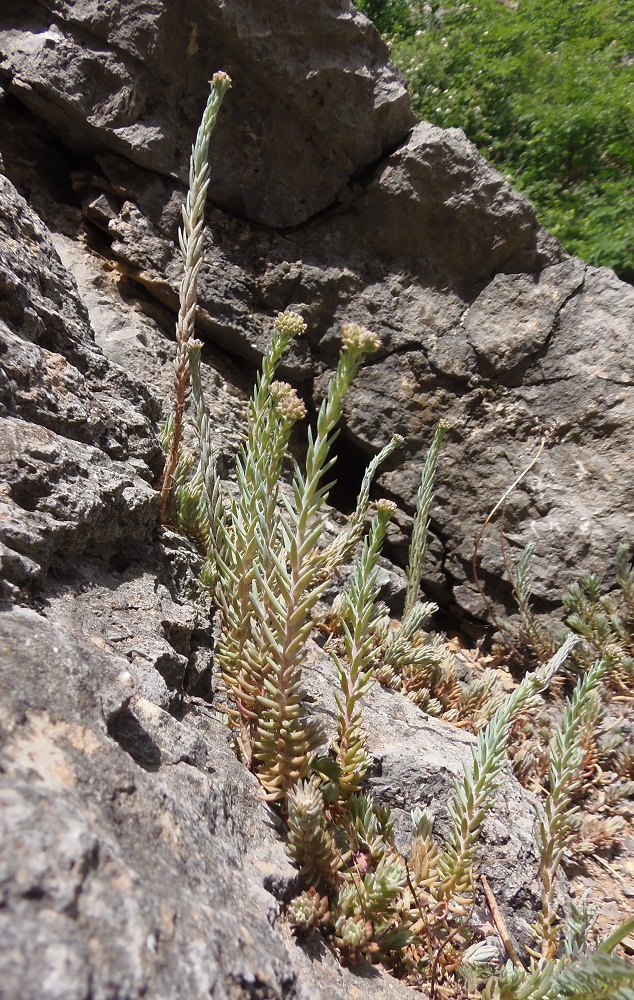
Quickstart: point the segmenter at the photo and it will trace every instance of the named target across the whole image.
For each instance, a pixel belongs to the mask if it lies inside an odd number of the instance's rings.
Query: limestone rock
[[[156,496],[148,481],[157,473],[158,446],[150,422],[159,413],[156,402],[143,384],[107,363],[95,344],[85,308],[69,273],[64,269],[45,228],[6,178],[0,176],[0,265],[3,293],[0,302],[0,401],[3,413],[0,458],[2,481],[0,539],[5,545],[45,570],[56,553],[69,555],[146,537],[155,520]],[[25,573],[12,560],[5,565],[9,582]]]
[[[115,996],[216,997],[355,997],[357,976],[340,967],[330,952],[314,942],[315,961],[302,956],[292,936],[280,933],[281,905],[270,889],[290,893],[297,881],[266,807],[258,800],[256,782],[233,756],[222,727],[205,709],[191,706],[180,721],[134,693],[126,659],[104,651],[91,633],[78,642],[70,639],[67,630],[26,609],[0,613],[0,690],[2,694],[0,807],[0,973],[6,1000],[104,1000]],[[372,998],[407,997],[407,989],[368,967],[360,971],[365,995]]]
[[[532,207],[481,159],[459,131],[412,123],[404,91],[372,26],[346,2],[284,7],[274,4],[128,4],[123,19],[119,5],[8,2],[0,16],[5,88],[84,154],[98,151],[99,166],[78,182],[87,224],[100,230],[119,269],[162,304],[174,310],[181,271],[174,247],[186,169],[186,154],[203,101],[211,63],[238,70],[214,140],[210,212],[199,298],[199,331],[215,346],[256,364],[266,345],[274,312],[289,305],[301,309],[309,324],[308,339],[286,358],[284,376],[320,390],[336,356],[338,324],[351,318],[374,328],[385,349],[358,380],[347,405],[344,435],[351,457],[372,454],[394,430],[406,435],[405,466],[383,476],[382,484],[411,514],[424,454],[438,419],[448,419],[453,429],[442,455],[426,586],[430,594],[459,613],[482,618],[487,611],[473,583],[470,565],[476,536],[490,510],[535,454],[541,433],[552,431],[552,444],[508,500],[505,524],[512,558],[528,540],[538,541],[534,583],[539,607],[552,611],[571,579],[592,569],[611,579],[616,545],[634,541],[631,512],[634,483],[626,456],[632,445],[632,289],[607,273],[569,260],[555,241],[539,229]],[[510,605],[500,544],[491,528],[482,542],[480,575],[497,611]],[[34,171],[24,154],[25,128],[12,144],[16,113],[8,110],[4,156],[14,181]],[[215,356],[215,391],[240,379]],[[408,520],[401,516],[401,535],[392,535],[394,557],[404,559]],[[230,406],[223,414],[221,437],[227,433]]]
[[[415,127],[405,143],[387,159],[377,172],[364,197],[351,210],[351,219],[365,235],[372,249],[389,259],[407,258],[426,259],[434,268],[472,281],[486,279],[498,269],[533,269],[537,255],[536,237],[538,226],[533,206],[514,191],[492,167],[485,163],[460,129],[441,129],[423,121]]]
[[[536,541],[535,594],[546,606],[557,607],[564,587],[592,569],[612,579],[618,542],[632,542],[632,503],[634,495],[630,431],[634,414],[634,385],[631,376],[632,331],[634,327],[634,290],[605,269],[592,268],[573,260],[547,267],[538,275],[498,275],[467,310],[454,331],[378,364],[364,372],[349,396],[349,424],[357,438],[378,446],[385,441],[384,412],[394,414],[393,427],[411,441],[430,440],[437,420],[444,415],[452,425],[441,456],[433,519],[442,542],[442,570],[459,606],[476,617],[486,609],[470,583],[473,542],[490,510],[536,454],[542,433],[551,437],[537,465],[506,501],[505,530],[511,564],[528,541]],[[490,598],[504,595],[498,583],[505,575],[498,520],[486,532],[480,548],[482,581]],[[418,460],[381,477],[382,486],[414,508],[422,451]],[[435,581],[441,592],[444,586],[440,572]]]
[[[5,0],[0,17],[0,72],[9,76],[13,93],[69,143],[90,152],[95,146],[120,153],[144,167],[187,180],[187,157],[207,97],[209,77],[224,68],[235,80],[217,138],[224,152],[212,167],[213,201],[233,212],[269,225],[294,226],[330,205],[348,182],[401,141],[414,121],[403,81],[387,60],[387,50],[372,25],[346,0],[305,5],[264,0],[224,3],[219,0],[118,0],[105,6],[89,2]]]

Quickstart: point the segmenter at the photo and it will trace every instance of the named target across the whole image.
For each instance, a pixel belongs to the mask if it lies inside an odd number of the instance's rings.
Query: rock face
[[[201,558],[185,540],[165,531],[156,539],[157,494],[150,484],[157,474],[156,400],[140,380],[106,359],[96,344],[85,308],[43,225],[4,176],[0,182],[3,279],[10,292],[1,300],[3,472],[0,629],[0,975],[6,1000],[134,1000],[146,996],[312,998],[338,996],[407,997],[406,988],[368,965],[354,973],[342,968],[319,938],[299,947],[283,920],[284,904],[300,889],[297,873],[287,860],[276,817],[259,801],[257,782],[234,757],[225,728],[211,711],[211,614],[195,580]],[[113,294],[111,316],[120,317],[126,305]],[[127,309],[133,330],[135,310]]]
[[[284,904],[301,888],[297,873],[286,859],[277,819],[258,799],[257,783],[235,758],[226,731],[212,711],[210,610],[195,581],[201,558],[183,538],[155,529],[157,448],[152,423],[159,409],[153,394],[134,375],[106,359],[96,344],[85,307],[44,226],[4,176],[0,183],[3,278],[12,295],[2,298],[2,426],[4,482],[1,559],[4,602],[0,610],[0,975],[6,1000],[171,997],[343,997],[406,998],[408,989],[371,967],[344,970],[318,937],[301,946],[284,926]],[[370,784],[378,799],[393,806],[400,848],[406,849],[410,833],[409,809],[423,803],[435,810],[439,837],[447,834],[446,806],[455,776],[470,757],[471,737],[426,718],[401,696],[376,689],[367,703],[375,769]],[[488,873],[502,903],[513,908],[511,927],[521,936],[534,906],[532,806],[510,776],[485,834]],[[100,334],[123,361],[126,353],[135,367],[134,343],[112,335],[113,327],[135,329],[135,309],[110,291],[110,310],[105,308],[107,284],[97,293],[84,268],[77,267],[94,317],[111,319]],[[333,665],[315,645],[310,647],[306,666],[313,711],[333,719]],[[67,258],[77,263],[66,240],[56,237]]]
[[[57,626],[34,612],[21,609],[0,614],[2,717],[3,738],[0,825],[2,840],[0,864],[2,950],[0,954],[3,994],[9,1000],[166,997],[353,997],[359,977],[341,968],[317,940],[303,953],[280,928],[281,899],[296,890],[297,876],[286,858],[272,818],[258,799],[254,780],[238,762],[228,744],[223,727],[205,707],[188,709],[181,722],[137,694],[130,705],[133,687],[126,659],[98,648],[97,635],[86,635],[83,645],[68,639],[68,622]],[[407,989],[368,968],[360,973],[364,996],[406,998]]]
[[[0,177],[0,342],[2,346],[1,400],[3,419],[1,467],[3,487],[0,543],[17,554],[6,557],[21,577],[46,570],[52,557],[61,551],[68,555],[126,539],[126,545],[146,536],[156,517],[156,496],[149,482],[160,468],[160,452],[153,437],[151,421],[160,413],[156,403],[144,385],[108,363],[95,345],[87,313],[73,281],[56,254],[46,229],[5,177]],[[8,568],[5,579],[13,575]]]
[[[286,361],[285,372],[315,404],[336,358],[340,322],[361,321],[380,333],[384,347],[362,372],[348,399],[341,456],[348,501],[358,485],[359,465],[396,431],[405,434],[404,463],[384,472],[380,487],[405,505],[391,553],[402,556],[424,453],[439,418],[453,423],[440,468],[427,589],[454,609],[477,617],[483,610],[467,572],[475,534],[493,504],[532,456],[540,428],[557,427],[549,449],[507,504],[507,536],[513,548],[534,537],[543,542],[536,570],[538,595],[548,607],[568,580],[588,568],[608,572],[617,542],[631,540],[632,290],[609,273],[572,260],[538,226],[533,209],[480,159],[461,133],[414,123],[405,91],[373,27],[345,1],[163,0],[97,3],[90,0],[5,0],[0,11],[0,884],[0,981],[7,1000],[260,998],[405,997],[405,988],[370,967],[344,970],[318,938],[299,945],[284,923],[283,905],[298,888],[297,873],[287,861],[273,814],[258,800],[256,783],[235,758],[213,713],[211,612],[196,583],[197,555],[187,542],[155,526],[161,454],[155,433],[171,379],[173,314],[181,271],[174,245],[192,141],[212,71],[222,66],[236,78],[215,137],[205,262],[200,281],[199,333],[206,339],[205,378],[219,449],[229,457],[239,441],[252,374],[278,310],[294,305],[310,323],[308,337]],[[429,804],[444,837],[452,781],[470,755],[471,737],[427,718],[399,695],[376,690],[368,700],[373,793],[394,808],[399,844],[407,846],[409,809]],[[509,775],[486,829],[487,872],[512,926],[521,937],[534,905],[531,802]],[[332,726],[332,672],[316,646],[306,656],[313,710]],[[499,604],[506,600],[499,546],[485,536],[482,574]]]
[[[76,147],[90,153],[96,148],[110,150],[163,175],[187,181],[189,148],[197,129],[210,75],[222,67],[235,79],[232,100],[217,135],[224,155],[211,170],[217,203],[235,213],[272,226],[294,226],[330,205],[352,177],[361,174],[400,140],[414,122],[405,87],[386,59],[386,49],[371,25],[347,3],[334,0],[307,5],[257,0],[235,3],[200,0],[116,0],[110,3],[8,0],[2,11],[3,70],[10,74],[12,92]]]

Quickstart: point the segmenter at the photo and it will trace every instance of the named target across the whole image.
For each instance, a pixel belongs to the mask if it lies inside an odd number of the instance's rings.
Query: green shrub
[[[460,126],[483,154],[534,202],[542,222],[574,253],[593,264],[612,267],[625,280],[634,281],[634,146],[631,135],[634,118],[634,4],[629,0],[582,0],[576,4],[554,0],[522,0],[517,4],[492,0],[447,0],[443,3],[409,4],[409,11],[395,15],[393,2],[377,0],[361,6],[391,43],[392,56],[407,78],[414,108],[421,117],[442,127]]]

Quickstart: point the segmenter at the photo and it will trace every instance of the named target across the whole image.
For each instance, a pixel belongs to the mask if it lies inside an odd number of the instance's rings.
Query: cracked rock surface
[[[51,559],[62,552],[66,555],[145,537],[156,517],[156,498],[150,482],[160,468],[160,453],[152,431],[152,421],[160,412],[156,401],[143,384],[108,362],[96,346],[84,303],[80,299],[74,281],[57,256],[46,229],[5,176],[0,176],[0,342],[1,346],[0,401],[3,416],[0,455],[2,473],[0,541],[5,549],[14,550],[18,576],[28,571],[30,579],[49,566]],[[10,558],[4,576],[9,582],[13,574]]]
[[[187,159],[211,75],[222,68],[235,80],[232,97],[217,137],[225,152],[211,171],[218,204],[266,225],[294,226],[332,203],[343,187],[404,137],[414,120],[404,84],[386,58],[387,50],[370,23],[347,2],[279,3],[274,0],[245,0],[239,3],[202,0],[115,0],[106,4],[58,0],[5,0],[0,17],[2,70],[10,75],[12,90],[28,108],[45,119],[75,147],[115,151],[142,166],[187,181]]]
[[[55,623],[25,608],[0,613],[0,673],[1,709],[0,844],[0,969],[3,996],[10,1000],[75,1000],[154,997],[340,997],[405,998],[410,992],[369,966],[354,973],[344,970],[317,940],[302,953],[280,926],[281,898],[297,884],[272,818],[257,797],[256,781],[238,762],[228,744],[223,726],[205,709],[189,705],[180,721],[135,691],[126,660],[101,649],[93,633],[73,641],[67,623]]]

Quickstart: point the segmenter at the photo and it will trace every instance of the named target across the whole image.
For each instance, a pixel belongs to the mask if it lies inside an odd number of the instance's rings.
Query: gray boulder
[[[271,226],[295,226],[334,202],[351,177],[362,173],[402,139],[414,121],[405,85],[387,60],[387,51],[373,27],[347,1],[309,4],[246,0],[236,3],[196,0],[116,0],[112,3],[5,0],[0,17],[1,73],[9,75],[11,90],[32,111],[44,119],[69,144],[86,152],[109,149],[148,169],[187,181],[187,159],[213,72],[223,68],[236,80],[217,136],[224,155],[211,167],[216,202],[231,212]]]
[[[96,635],[87,632],[81,641],[70,639],[68,628],[23,608],[0,614],[2,721],[1,735],[0,814],[0,973],[6,1000],[111,1000],[115,997],[272,997],[303,999],[358,996],[359,983],[369,998],[407,997],[409,990],[368,966],[354,973],[343,969],[318,940],[303,950],[283,927],[281,899],[296,891],[297,878],[285,855],[273,818],[257,797],[257,783],[235,759],[224,729],[205,706],[189,705],[180,721],[135,693],[126,659],[101,648]]]
[[[6,581],[15,573],[37,576],[36,565],[45,571],[56,553],[70,555],[125,540],[127,545],[148,535],[156,516],[156,496],[149,482],[160,470],[160,454],[151,424],[159,412],[157,403],[142,383],[108,363],[96,345],[85,308],[73,280],[60,261],[46,229],[5,177],[0,176],[0,269],[3,295],[0,299],[0,403],[3,415],[0,454],[2,481],[0,543],[27,559],[18,569],[18,555],[6,563]]]

